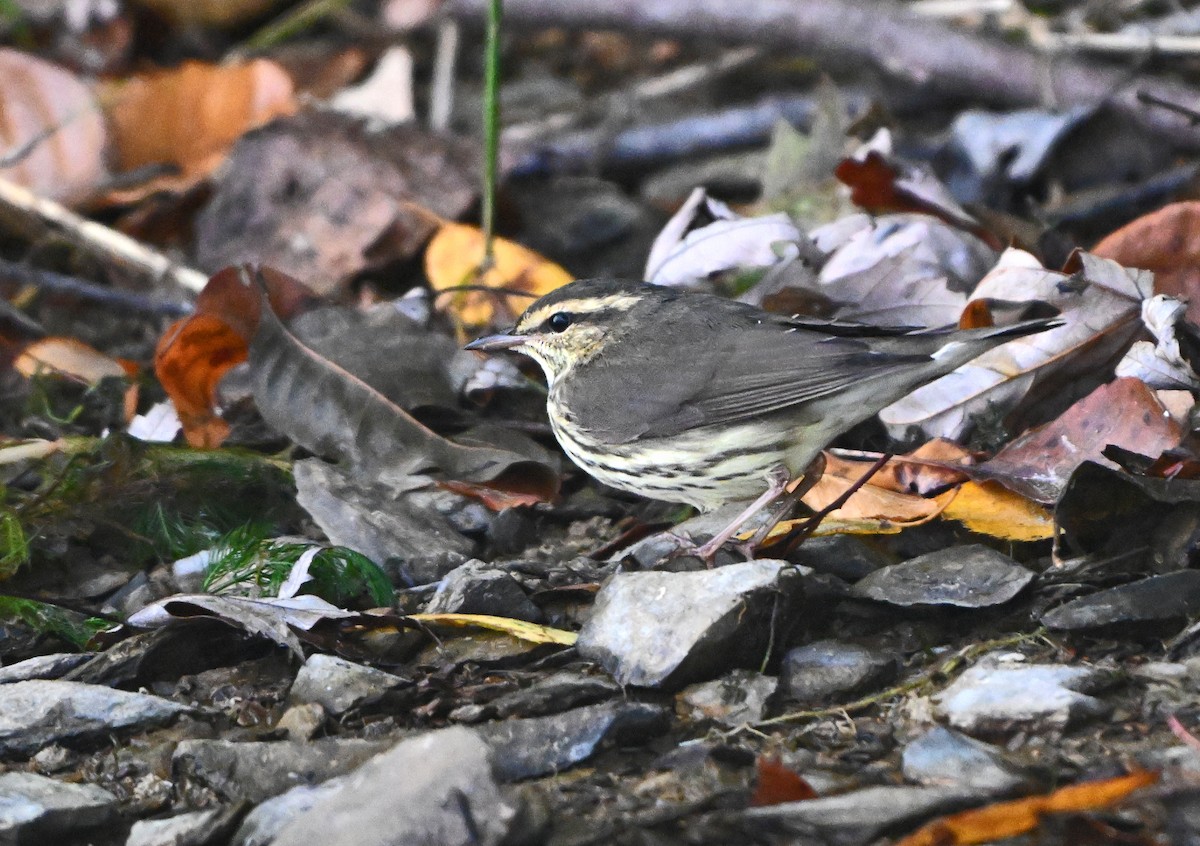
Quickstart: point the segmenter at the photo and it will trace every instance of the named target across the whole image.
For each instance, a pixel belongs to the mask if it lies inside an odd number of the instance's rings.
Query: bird
[[[566,455],[585,472],[611,487],[648,498],[691,505],[704,512],[742,500],[750,504],[725,528],[695,552],[707,561],[754,515],[797,485],[831,441],[895,401],[1004,342],[1061,325],[1051,317],[1026,320],[1002,327],[931,329],[881,327],[774,313],[717,295],[629,280],[601,278],[575,281],[551,291],[528,306],[510,331],[478,338],[464,348],[484,352],[512,350],[539,363],[547,380],[547,411],[551,429]]]

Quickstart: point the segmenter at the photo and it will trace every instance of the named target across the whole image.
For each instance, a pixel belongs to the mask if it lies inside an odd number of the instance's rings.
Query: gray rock
[[[212,828],[221,816],[221,808],[179,814],[165,819],[135,821],[124,846],[191,846],[191,844],[205,844],[211,842]]]
[[[677,712],[693,721],[708,720],[730,727],[757,722],[764,718],[768,701],[777,689],[779,679],[748,670],[734,670],[722,678],[689,686],[677,695]]]
[[[309,740],[316,736],[326,722],[326,711],[319,703],[306,703],[289,707],[280,718],[276,724],[276,728],[286,733],[290,740]]]
[[[828,574],[852,582],[857,581],[887,565],[887,561],[881,554],[858,538],[851,535],[831,535],[822,537],[813,537],[806,540],[789,558],[796,563],[809,567],[816,572]]]
[[[406,679],[374,668],[352,662],[333,655],[314,653],[306,661],[298,673],[289,693],[289,700],[294,703],[318,703],[330,714],[336,715],[377,701],[390,691],[406,683]]]
[[[1036,575],[995,550],[979,545],[967,545],[939,550],[871,573],[854,585],[851,592],[858,596],[903,607],[932,606],[987,607],[1002,604],[1012,599],[1031,582]]]
[[[104,686],[57,680],[29,680],[0,686],[0,755],[31,754],[51,743],[102,736],[124,729],[144,729],[162,725],[191,709],[160,697],[111,689]]]
[[[63,783],[37,774],[22,772],[0,773],[0,844],[50,842],[49,838],[104,824],[115,816],[117,809],[117,798],[95,785]]]
[[[281,829],[295,818],[308,812],[319,800],[336,794],[340,789],[345,776],[334,778],[315,786],[299,786],[259,804],[246,816],[231,842],[231,846],[267,846],[273,842]]]
[[[1049,628],[1072,631],[1122,624],[1150,623],[1184,619],[1195,616],[1200,610],[1200,570],[1184,570],[1153,576],[1131,583],[1103,590],[1075,599],[1049,611],[1041,616],[1041,622]]]
[[[894,676],[896,669],[896,659],[859,645],[831,640],[824,640],[794,648],[784,655],[780,683],[791,698],[799,702],[828,702],[870,689],[884,683]]]
[[[569,671],[561,671],[537,680],[529,687],[501,695],[490,703],[490,711],[500,718],[515,717],[529,717],[556,713],[619,695],[622,688],[604,675],[590,675]]]
[[[540,609],[532,603],[517,581],[508,573],[488,563],[474,559],[452,570],[439,584],[437,590],[425,608],[426,613],[463,613],[486,614],[539,622],[544,618]]]
[[[782,561],[759,560],[698,572],[652,572],[616,573],[599,591],[592,614],[580,633],[576,648],[583,657],[599,662],[620,684],[659,687],[675,687],[713,677],[733,667],[761,661],[768,641],[772,612],[784,620],[794,613],[801,594],[801,569]]]
[[[259,802],[300,785],[311,785],[351,771],[392,746],[392,742],[355,739],[327,738],[314,741],[236,742],[221,740],[184,740],[178,744],[172,758],[173,772],[177,781],[187,780],[204,785],[227,799]]]
[[[605,744],[631,744],[663,733],[669,728],[670,716],[666,708],[656,705],[634,702],[615,702],[580,708],[551,716],[482,724],[476,730],[493,750],[494,771],[498,780],[509,781],[543,775],[564,769],[592,756]]]
[[[1001,733],[1021,729],[1061,729],[1086,718],[1106,715],[1111,709],[1108,704],[1088,694],[1112,685],[1113,679],[1109,674],[1090,666],[1032,665],[1024,666],[989,657],[972,666],[935,699],[939,713],[954,726],[968,733]]]
[[[1027,771],[1007,759],[1001,750],[944,727],[936,726],[906,746],[902,752],[901,767],[905,778],[922,784],[958,787],[990,795],[1007,795],[1033,789],[1035,781]]]
[[[746,819],[770,824],[800,835],[820,837],[818,842],[865,843],[896,827],[943,813],[977,804],[980,798],[978,793],[953,788],[935,787],[875,786],[832,796],[749,809],[744,812]]]
[[[496,846],[502,841],[520,809],[502,796],[492,773],[491,749],[475,732],[456,726],[407,739],[340,780],[333,791],[317,798],[309,810],[285,825],[273,842],[274,846],[382,846],[386,844],[438,844],[444,846]]]
[[[90,660],[97,653],[56,653],[31,658],[0,668],[0,684],[31,680],[56,679]]]

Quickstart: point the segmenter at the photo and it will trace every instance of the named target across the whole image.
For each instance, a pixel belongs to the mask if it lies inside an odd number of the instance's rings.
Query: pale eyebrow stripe
[[[526,315],[521,322],[521,326],[538,326],[551,315],[559,311],[574,312],[593,312],[601,310],[609,310],[626,311],[633,307],[640,299],[632,294],[619,294],[600,297],[596,297],[572,299],[546,305],[536,311]]]

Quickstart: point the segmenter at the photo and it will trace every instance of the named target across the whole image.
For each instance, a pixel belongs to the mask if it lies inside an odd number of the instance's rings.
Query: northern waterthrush
[[[516,350],[536,360],[545,372],[549,389],[547,407],[552,428],[565,453],[584,470],[607,485],[654,499],[691,504],[705,511],[738,500],[756,501],[699,551],[708,558],[757,510],[774,499],[817,458],[830,441],[924,383],[932,381],[1005,341],[1059,325],[1052,319],[1029,320],[1003,327],[960,330],[891,329],[789,317],[716,296],[635,282],[597,279],[572,282],[537,300],[521,315],[511,332],[481,338],[467,345],[468,350]]]

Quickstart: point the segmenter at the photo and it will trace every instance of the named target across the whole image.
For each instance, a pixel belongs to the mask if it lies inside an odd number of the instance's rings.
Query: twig
[[[833,512],[840,508],[895,456],[890,453],[882,453],[866,471],[836,499],[812,515],[799,526],[785,534],[778,543],[783,545],[783,550],[779,557],[786,557],[815,532],[823,520]]]
[[[1137,94],[1138,101],[1163,108],[1187,118],[1192,126],[1200,125],[1200,112],[1194,109],[1172,101],[1167,100],[1151,92],[1139,90]]]
[[[179,317],[192,313],[194,309],[190,303],[174,302],[148,297],[139,293],[117,289],[60,273],[38,269],[28,265],[0,259],[0,279],[7,279],[54,293],[67,294],[85,300],[118,309],[133,311],[145,314]]]
[[[1080,50],[1106,54],[1147,56],[1151,55],[1192,57],[1200,55],[1200,36],[1160,35],[1140,32],[1110,33],[1047,33],[1042,40],[1046,49],[1059,51]]]
[[[451,20],[444,20],[438,26],[438,33],[430,97],[429,120],[430,127],[436,131],[445,131],[449,128],[454,96],[455,70],[459,48],[460,32],[458,22]]]
[[[968,662],[990,651],[1012,647],[1043,638],[1046,632],[1043,627],[1032,632],[1019,634],[970,645],[943,659],[911,680],[867,696],[862,697],[849,703],[822,708],[796,711],[753,723],[748,725],[758,729],[810,719],[818,719],[861,711],[888,700],[920,689],[932,683],[940,676],[945,676],[955,672]],[[729,733],[741,730],[736,728]]]
[[[1145,110],[1121,70],[1066,56],[1049,57],[1029,47],[988,38],[912,14],[896,3],[849,0],[744,0],[734,3],[723,0],[506,0],[506,15],[513,24],[538,27],[609,28],[680,37],[707,38],[800,50],[840,62],[871,65],[890,75],[945,96],[977,99],[996,106],[1010,108],[1044,104],[1048,79],[1051,93],[1061,106],[1108,104],[1134,122],[1187,149],[1200,149],[1200,139],[1188,123],[1160,110]],[[1200,101],[1200,93],[1192,87],[1163,78],[1139,77],[1137,86],[1172,102]],[[447,0],[445,11],[461,19],[480,19],[484,0]]]
[[[747,106],[740,106],[662,123],[631,128],[612,136],[607,132],[581,131],[534,147],[522,156],[510,172],[515,175],[531,175],[577,170],[598,165],[603,168],[630,168],[759,144],[767,140],[775,124],[782,119],[803,130],[810,126],[818,108],[814,96],[807,94],[795,96],[769,96]],[[852,117],[865,112],[867,97],[851,93],[846,96],[848,110]]]
[[[81,217],[58,203],[37,196],[27,189],[10,181],[0,179],[0,225],[20,231],[32,238],[41,237],[52,231],[59,231],[76,246],[102,262],[125,268],[156,284],[165,283],[178,286],[190,292],[200,292],[209,278],[199,271],[174,263],[167,257],[115,230]]]

